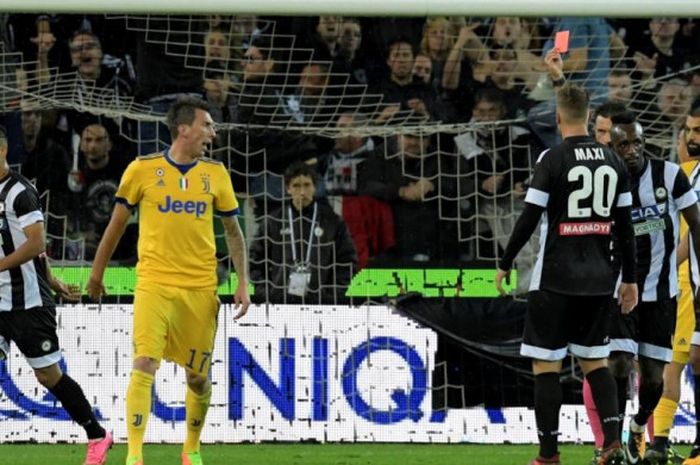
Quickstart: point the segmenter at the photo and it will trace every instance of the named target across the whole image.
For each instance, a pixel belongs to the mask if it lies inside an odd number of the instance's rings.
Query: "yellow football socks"
[[[678,403],[668,398],[662,397],[659,402],[653,413],[654,429],[654,436],[667,437],[669,436],[674,420],[675,415],[678,405]]]
[[[142,457],[142,449],[146,427],[151,408],[152,397],[151,392],[154,379],[154,376],[139,370],[133,370],[131,374],[130,382],[128,387],[126,401],[128,445],[128,457]]]
[[[186,407],[187,436],[182,450],[186,453],[199,451],[200,445],[200,437],[207,411],[210,403],[211,393],[211,384],[208,384],[207,389],[204,394],[198,394],[188,387],[187,391],[185,403]]]

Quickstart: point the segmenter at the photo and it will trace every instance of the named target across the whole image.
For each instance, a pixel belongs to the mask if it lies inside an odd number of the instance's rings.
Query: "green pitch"
[[[537,449],[534,445],[523,446],[505,445],[462,445],[380,444],[268,444],[255,445],[246,444],[242,445],[203,445],[202,450],[205,465],[525,465],[535,456]],[[81,465],[84,458],[84,445],[10,444],[0,446],[0,463],[10,465]],[[179,465],[180,445],[145,445],[145,465]],[[585,445],[575,446],[562,446],[563,462],[569,465],[587,465],[592,455],[592,446]],[[124,465],[126,446],[118,445],[113,448],[106,465]],[[687,452],[685,446],[681,452]]]

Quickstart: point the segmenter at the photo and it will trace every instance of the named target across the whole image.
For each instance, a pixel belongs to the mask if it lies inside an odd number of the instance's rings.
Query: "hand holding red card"
[[[565,31],[560,31],[555,34],[554,48],[557,49],[560,54],[564,54],[568,51],[569,43],[569,35],[571,33],[567,30],[563,30]]]

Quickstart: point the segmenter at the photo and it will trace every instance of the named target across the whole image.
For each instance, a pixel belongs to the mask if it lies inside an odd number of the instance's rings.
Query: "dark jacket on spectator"
[[[284,207],[273,212],[260,227],[258,236],[252,243],[250,251],[250,270],[251,280],[255,286],[254,301],[263,302],[266,296],[269,303],[283,303],[330,304],[347,302],[345,294],[357,266],[357,257],[354,245],[344,222],[328,205],[316,202],[318,207],[317,222],[312,235],[312,244],[309,269],[311,276],[307,294],[303,298],[288,294],[289,276],[296,269],[292,257],[292,246],[296,247],[296,256],[305,259],[308,248],[313,212],[313,203],[304,209],[301,214],[293,207]],[[294,244],[291,243],[291,238],[288,209],[291,208],[294,233]]]
[[[432,152],[416,158],[399,155],[389,159],[379,156],[369,157],[365,163],[366,179],[360,192],[391,203],[394,219],[397,254],[399,258],[410,259],[416,255],[426,255],[433,260],[442,258],[443,248],[447,242],[444,226],[440,220],[440,202],[454,195],[454,183],[447,179],[439,179],[440,170],[445,170],[444,160],[439,161],[440,153]],[[422,201],[406,201],[399,196],[399,189],[415,181],[420,177],[429,178],[435,186],[435,190],[427,194]]]
[[[427,110],[433,120],[438,120],[442,119],[442,113],[438,103],[438,97],[436,91],[428,84],[418,77],[414,76],[412,82],[406,85],[401,86],[389,77],[387,77],[380,82],[376,92],[384,95],[384,103],[391,104],[399,104],[402,110],[408,110],[407,101],[414,99],[419,99],[424,102]]]

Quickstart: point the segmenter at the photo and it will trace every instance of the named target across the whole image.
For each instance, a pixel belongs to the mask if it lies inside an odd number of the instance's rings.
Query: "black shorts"
[[[0,311],[0,335],[8,342],[13,341],[33,369],[44,368],[60,361],[61,357],[57,335],[56,310],[52,307],[37,307],[33,309],[9,311]]]
[[[607,358],[609,354],[608,334],[611,321],[610,302],[613,296],[581,296],[565,295],[543,290],[529,292],[528,298],[528,309],[520,355],[539,360],[556,361],[564,359],[568,352],[577,357],[585,359],[598,359]]]
[[[611,341],[611,351],[621,351],[669,363],[672,358],[673,336],[675,329],[677,310],[676,298],[654,302],[639,302],[638,306],[630,313],[626,315],[622,314],[616,302],[612,303],[613,322],[610,333]]]

